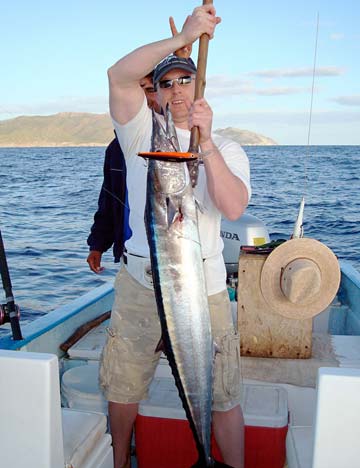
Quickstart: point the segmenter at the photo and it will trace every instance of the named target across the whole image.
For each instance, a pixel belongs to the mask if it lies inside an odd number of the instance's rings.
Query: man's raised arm
[[[170,38],[166,39],[143,46],[135,50],[118,61],[108,70],[109,84],[110,114],[119,124],[125,124],[135,117],[140,109],[144,98],[144,93],[139,84],[140,79],[152,71],[156,64],[168,55],[185,46],[192,43],[205,33],[212,37],[216,26],[220,21],[216,16],[215,8],[211,5],[205,5],[195,9],[184,25],[181,32]]]

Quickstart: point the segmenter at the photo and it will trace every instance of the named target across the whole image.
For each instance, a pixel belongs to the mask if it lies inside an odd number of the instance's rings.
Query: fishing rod
[[[12,331],[13,339],[16,340],[21,340],[23,339],[20,327],[19,319],[20,315],[19,308],[15,303],[12,291],[12,287],[6,256],[5,249],[0,228],[0,271],[2,280],[3,288],[5,292],[5,296],[6,304],[0,304],[0,325],[5,323],[10,322]]]
[[[303,237],[304,233],[303,226],[303,218],[305,202],[305,195],[308,189],[307,184],[308,179],[307,170],[307,164],[310,157],[310,139],[312,124],[313,107],[313,103],[315,84],[316,67],[317,57],[318,42],[319,26],[319,13],[317,13],[317,19],[316,34],[314,51],[314,55],[312,75],[312,80],[311,95],[309,115],[308,129],[307,142],[307,153],[305,157],[304,168],[304,193],[301,200],[298,215],[294,227],[292,238],[299,238]]]

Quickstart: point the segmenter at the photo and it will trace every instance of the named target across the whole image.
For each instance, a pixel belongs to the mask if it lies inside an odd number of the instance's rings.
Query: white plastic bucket
[[[99,369],[98,364],[93,364],[89,365],[86,365],[74,367],[66,371],[62,376],[61,389],[62,403],[65,407],[88,411],[93,411],[107,414],[107,402],[101,392],[98,379]]]

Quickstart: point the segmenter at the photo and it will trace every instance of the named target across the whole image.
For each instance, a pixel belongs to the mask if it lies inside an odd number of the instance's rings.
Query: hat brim
[[[284,317],[296,319],[307,319],[312,317],[323,311],[331,302],[334,298],[338,290],[341,277],[339,263],[333,252],[326,246],[320,242],[314,239],[304,238],[290,240],[282,244],[271,253],[266,260],[263,266],[261,274],[261,290],[263,297],[274,313],[278,313]],[[309,259],[316,263],[320,271],[321,277],[321,283],[320,290],[313,296],[304,301],[300,304],[296,304],[289,301],[282,291],[281,286],[281,272],[288,264],[297,259]]]
[[[156,82],[154,79],[154,84],[156,84],[163,78],[165,74],[174,69],[180,69],[188,72],[191,74],[196,74],[196,70],[195,70],[190,66],[183,64],[170,64],[167,66],[163,68],[165,69],[162,70],[160,75],[156,77]]]

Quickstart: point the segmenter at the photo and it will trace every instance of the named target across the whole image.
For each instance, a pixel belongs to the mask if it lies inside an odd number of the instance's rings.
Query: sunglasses
[[[175,81],[176,83],[177,81],[178,85],[186,85],[191,83],[191,82],[194,78],[190,76],[183,76],[178,78],[172,79],[159,81],[159,83],[158,84],[160,88],[165,89],[169,89],[173,87]]]

